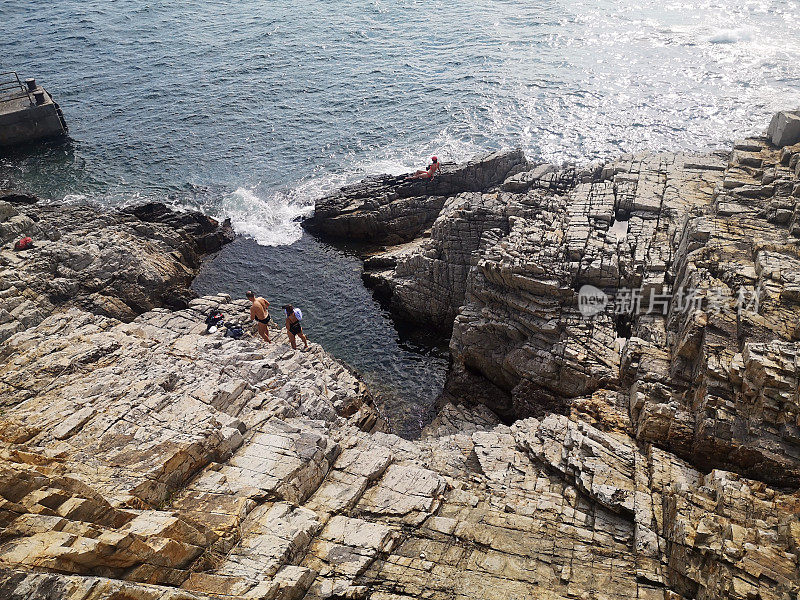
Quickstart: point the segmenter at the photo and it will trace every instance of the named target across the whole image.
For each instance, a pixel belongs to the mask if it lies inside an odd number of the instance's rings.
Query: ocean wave
[[[753,32],[749,29],[744,28],[726,29],[722,28],[715,31],[707,38],[707,41],[713,44],[735,44],[735,43],[751,41],[753,38]]]
[[[267,246],[288,245],[300,239],[302,232],[298,221],[309,212],[309,206],[293,203],[289,193],[261,196],[254,189],[240,187],[223,197],[220,208],[222,216],[229,217],[236,233],[253,238],[258,244]]]
[[[481,148],[458,139],[444,130],[438,134],[432,143],[424,148],[387,148],[366,160],[362,157],[352,156],[345,160],[345,166],[339,173],[321,171],[283,189],[265,189],[259,184],[252,186],[240,186],[232,192],[225,194],[217,207],[215,217],[229,218],[236,232],[254,239],[259,245],[270,246],[289,245],[299,240],[302,234],[301,221],[312,214],[317,200],[336,191],[346,185],[354,183],[367,177],[382,174],[399,175],[427,165],[431,156],[438,155],[442,161],[462,162],[479,153]]]
[[[216,209],[218,217],[231,219],[231,223],[237,233],[252,238],[259,244],[265,246],[291,245],[302,237],[301,221],[313,213],[315,201],[333,192],[345,185],[362,179],[367,176],[382,173],[398,174],[409,171],[403,157],[386,157],[368,162],[351,160],[348,168],[339,173],[320,172],[280,189],[269,189],[262,185],[242,186],[224,195]]]
[[[86,203],[90,198],[85,194],[66,194],[63,199],[63,203],[69,205]]]

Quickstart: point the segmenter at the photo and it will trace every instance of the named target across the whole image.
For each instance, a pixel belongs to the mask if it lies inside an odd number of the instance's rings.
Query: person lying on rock
[[[286,316],[286,327],[288,336],[293,349],[297,349],[295,336],[299,336],[303,341],[305,346],[302,351],[307,351],[309,348],[307,339],[303,332],[300,321],[302,320],[302,313],[299,308],[294,308],[292,305],[288,304],[283,306]]]
[[[258,333],[266,342],[270,342],[269,331],[268,325],[270,321],[268,310],[270,304],[264,297],[256,297],[253,291],[247,290],[246,295],[247,299],[251,301],[250,317],[250,321],[256,320]]]
[[[407,178],[408,180],[417,179],[432,179],[437,171],[440,169],[440,165],[436,156],[431,157],[431,165],[427,166],[427,170],[418,170],[412,175]]]

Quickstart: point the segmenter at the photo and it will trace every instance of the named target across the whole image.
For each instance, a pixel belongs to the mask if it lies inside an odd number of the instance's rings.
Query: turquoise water
[[[408,343],[350,273],[356,259],[302,237],[297,218],[310,213],[315,198],[347,182],[378,172],[398,173],[422,165],[433,152],[443,160],[461,160],[483,150],[520,146],[535,160],[589,160],[645,149],[712,149],[765,127],[773,110],[800,105],[800,2],[729,0],[689,2],[642,0],[557,1],[461,0],[335,0],[292,3],[269,0],[169,2],[161,0],[1,0],[0,5],[0,71],[17,70],[22,77],[36,77],[62,104],[72,141],[0,154],[0,186],[27,190],[60,201],[88,201],[113,206],[155,199],[231,218],[236,229],[253,239],[222,252],[196,285],[206,291],[262,286],[273,297],[306,295],[315,323],[307,326],[339,356],[412,406],[399,429],[416,429],[442,382],[446,361],[433,342]],[[332,273],[347,274],[331,284],[336,290],[359,289],[327,300],[316,287]],[[352,331],[341,327],[341,316],[355,314],[365,323]]]

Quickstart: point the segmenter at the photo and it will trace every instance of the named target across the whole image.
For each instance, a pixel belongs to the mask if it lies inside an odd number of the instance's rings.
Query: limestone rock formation
[[[219,227],[216,221],[196,211],[174,211],[162,203],[153,202],[142,205],[137,205],[125,211],[146,222],[153,223],[162,223],[170,226],[187,234],[196,245],[201,253],[206,254],[216,252],[226,243],[232,241],[234,233],[228,219]]]
[[[454,362],[447,385],[453,399],[485,403],[506,421],[555,412],[568,413],[575,400],[604,388],[628,396],[634,437],[669,449],[702,468],[726,468],[779,485],[800,484],[800,399],[798,388],[800,324],[800,207],[800,145],[777,147],[767,137],[738,141],[730,155],[643,154],[619,158],[563,194],[536,187],[519,192],[490,190],[447,197],[429,235],[366,260],[364,279],[388,298],[399,317],[452,330],[451,353]],[[580,290],[587,285],[609,302],[595,314],[582,313]]]
[[[229,224],[220,225],[215,221],[198,213],[174,213],[162,205],[148,205],[127,212],[104,212],[88,206],[67,206],[35,204],[28,195],[8,194],[0,198],[0,343],[16,332],[37,324],[65,303],[129,321],[142,312],[160,306],[183,307],[194,295],[189,287],[203,255],[217,250],[234,236]],[[12,250],[13,242],[23,236],[33,237],[34,249],[18,252]]]
[[[10,598],[174,599],[217,598],[488,598],[789,598],[800,589],[800,497],[721,470],[704,473],[656,446],[640,445],[625,432],[625,416],[599,396],[593,399],[604,428],[594,427],[581,413],[518,421],[511,428],[462,408],[448,407],[422,440],[413,443],[385,433],[368,433],[371,412],[365,386],[315,344],[309,354],[289,349],[283,332],[269,346],[249,335],[240,340],[205,334],[203,316],[214,307],[233,320],[246,318],[246,304],[218,296],[195,299],[187,310],[151,310],[128,324],[70,308],[11,338],[0,354],[3,402],[0,481],[0,596]]]
[[[778,485],[800,485],[800,391],[798,387],[800,368],[800,299],[795,292],[800,276],[800,230],[797,226],[800,209],[800,146],[776,148],[762,140],[747,140],[747,150],[735,149],[706,209],[688,217],[673,246],[675,255],[668,269],[673,290],[694,289],[704,301],[688,310],[676,310],[675,304],[657,326],[667,335],[663,343],[645,334],[645,328],[634,324],[631,341],[623,354],[621,377],[630,387],[631,414],[637,438],[661,444],[705,467],[723,466]]]
[[[623,431],[601,431],[581,419],[557,415],[520,421],[510,428],[481,418],[459,419],[460,408],[446,410],[452,431],[439,427],[418,443],[362,430],[364,387],[315,344],[309,354],[288,350],[283,334],[269,347],[253,338],[235,340],[203,333],[202,315],[212,306],[237,319],[247,308],[222,296],[199,299],[186,311],[150,311],[128,325],[71,309],[15,336],[0,360],[27,377],[5,382],[0,489],[4,529],[0,541],[0,592],[4,597],[34,599],[58,597],[155,599],[160,598],[562,598],[588,596],[623,598],[787,598],[798,590],[799,498],[720,470],[705,474],[654,446],[643,449]],[[58,385],[52,385],[53,370],[61,371]]]
[[[467,368],[479,371],[511,395],[515,416],[535,415],[540,405],[555,406],[598,389],[618,384],[621,345],[629,336],[630,314],[615,314],[614,305],[588,319],[578,307],[578,290],[588,284],[611,294],[617,290],[641,290],[645,302],[651,293],[663,294],[669,282],[668,265],[672,263],[672,246],[689,212],[710,203],[715,181],[721,177],[723,162],[680,155],[643,155],[622,159],[607,166],[603,180],[580,184],[563,196],[533,191],[524,196],[530,209],[509,221],[509,234],[493,236],[474,260],[466,285],[466,298],[454,324],[451,346],[454,357]],[[642,315],[648,327],[655,315]]]
[[[382,254],[366,261],[365,282],[389,298],[396,314],[405,319],[419,323],[425,323],[449,333],[458,310],[464,302],[468,272],[472,266],[472,255],[480,248],[484,233],[493,230],[498,235],[508,234],[509,215],[522,213],[525,208],[514,202],[509,194],[501,193],[466,192],[447,199],[432,226],[430,236],[419,243],[413,243],[395,253],[390,261]]]

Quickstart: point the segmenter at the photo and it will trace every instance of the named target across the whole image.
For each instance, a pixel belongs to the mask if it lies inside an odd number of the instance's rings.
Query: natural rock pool
[[[376,396],[379,410],[395,432],[405,437],[415,438],[434,415],[434,404],[443,387],[448,361],[447,342],[432,331],[396,326],[389,314],[363,285],[361,278],[361,261],[352,249],[331,246],[306,234],[293,245],[273,247],[260,246],[250,239],[240,237],[203,265],[192,287],[201,295],[225,292],[243,299],[246,289],[252,289],[271,303],[271,316],[282,326],[280,306],[289,302],[303,309],[304,329],[310,341],[319,343],[329,352],[356,370]]]

